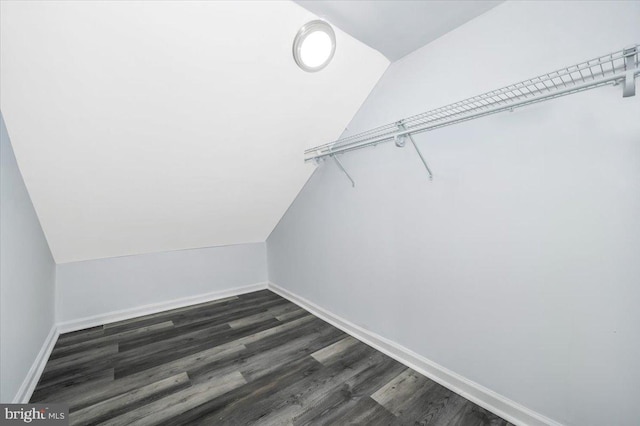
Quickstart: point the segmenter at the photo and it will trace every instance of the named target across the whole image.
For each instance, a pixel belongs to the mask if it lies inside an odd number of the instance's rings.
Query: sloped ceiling
[[[337,138],[389,64],[382,55],[337,29],[337,51],[331,64],[319,73],[307,73],[297,68],[291,56],[292,42],[299,27],[316,16],[292,2],[241,2],[115,1],[111,2],[1,1],[0,105],[24,178],[56,261],[63,262],[179,249],[264,241],[313,171],[313,165],[303,163],[303,149]]]
[[[505,0],[421,0],[294,0],[299,4],[314,13],[338,26],[349,34],[385,55],[390,61],[395,61],[498,5]]]

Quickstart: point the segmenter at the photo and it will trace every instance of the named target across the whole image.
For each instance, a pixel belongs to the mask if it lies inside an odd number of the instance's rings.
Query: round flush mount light
[[[326,67],[334,56],[336,45],[335,33],[331,26],[326,22],[321,20],[315,20],[307,23],[300,28],[294,40],[293,47],[293,54],[295,61],[300,68],[308,72],[316,72]]]

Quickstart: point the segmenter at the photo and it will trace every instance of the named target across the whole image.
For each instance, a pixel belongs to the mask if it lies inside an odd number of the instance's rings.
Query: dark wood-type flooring
[[[272,292],[265,290],[60,335],[30,402],[63,402],[69,404],[71,425],[103,424],[112,425],[288,425],[311,424],[342,425],[352,424],[375,425],[507,425],[506,421],[355,339]]]

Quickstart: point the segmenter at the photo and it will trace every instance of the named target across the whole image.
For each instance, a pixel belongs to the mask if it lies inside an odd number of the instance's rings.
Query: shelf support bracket
[[[413,138],[411,134],[407,134],[408,137],[414,147],[424,166],[427,171],[429,178],[430,181],[434,180],[433,179],[433,175],[426,161],[418,147]]]
[[[339,168],[347,177],[351,182],[353,188],[354,186],[355,188],[355,183],[351,176],[349,174],[345,169],[339,159],[334,155],[330,156],[335,160],[336,163]]]
[[[626,72],[623,84],[623,97],[629,97],[634,96],[636,91],[635,82],[635,74],[637,70],[635,68],[635,57],[637,54],[637,46],[626,48],[623,52],[625,59],[625,68]]]
[[[410,132],[405,135],[401,136],[395,136],[396,145],[402,148],[405,144],[404,138],[407,137],[412,144],[425,168],[428,174],[429,180],[432,181],[433,179],[433,175],[428,164],[425,159],[413,138]],[[400,120],[397,124],[399,130],[407,130],[403,122]]]

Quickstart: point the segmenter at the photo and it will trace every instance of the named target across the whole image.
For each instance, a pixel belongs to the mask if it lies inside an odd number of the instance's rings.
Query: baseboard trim
[[[137,317],[197,304],[257,291],[267,289],[267,282],[262,282],[245,286],[232,288],[214,292],[193,296],[186,297],[165,302],[155,303],[123,310],[58,323],[58,330],[60,334],[125,320]]]
[[[521,405],[430,360],[401,345],[355,324],[276,284],[269,282],[267,286],[270,290],[287,299],[341,330],[451,390],[480,406],[500,416],[506,420],[517,425],[546,426],[562,426],[561,424]]]
[[[294,303],[341,330],[475,403],[517,425],[533,425],[563,426],[561,424],[521,405],[430,360],[396,343],[340,317],[308,300],[273,283],[262,282],[246,286],[168,301],[60,323],[52,327],[29,371],[13,400],[13,403],[27,403],[31,397],[59,335],[63,333],[128,319],[247,293],[262,290],[267,288]]]
[[[255,284],[199,295],[182,298],[170,301],[146,305],[139,307],[59,323],[52,327],[43,345],[12,402],[17,403],[28,403],[60,334],[133,318],[188,306],[266,289],[269,287],[267,281]]]
[[[24,380],[12,401],[14,404],[23,403],[28,403],[48,360],[57,340],[59,333],[56,325],[54,324],[51,329]]]

